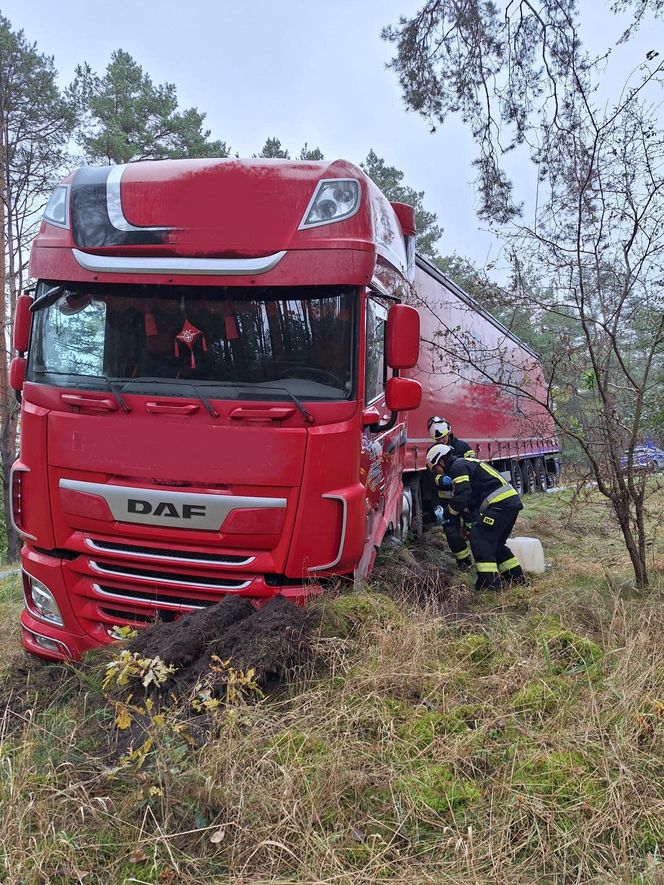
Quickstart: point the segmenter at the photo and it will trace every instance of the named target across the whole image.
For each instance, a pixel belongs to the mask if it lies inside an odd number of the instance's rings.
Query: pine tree
[[[308,143],[305,143],[300,152],[299,157],[300,160],[305,160],[316,161],[323,160],[324,156],[322,152],[318,147],[310,149],[308,147]]]
[[[203,128],[205,114],[193,107],[179,111],[176,86],[171,83],[155,85],[150,77],[128,52],[117,50],[112,53],[110,62],[103,77],[97,76],[87,64],[77,67],[73,90],[84,120],[78,137],[89,161],[107,163],[126,163],[138,160],[195,157],[228,157],[229,149],[225,142],[219,140],[209,141],[210,130]]]
[[[13,31],[9,20],[0,15],[0,232],[2,260],[0,264],[0,320],[3,326],[0,341],[0,457],[2,466],[4,511],[7,534],[7,554],[10,561],[18,558],[20,543],[9,519],[9,487],[10,469],[16,455],[16,435],[18,412],[15,395],[8,385],[9,364],[12,354],[10,339],[17,296],[23,287],[27,273],[27,248],[55,182],[59,178],[67,156],[67,145],[75,123],[74,110],[57,86],[53,58],[39,52],[35,44],[30,44],[22,31]]]
[[[268,137],[263,147],[257,157],[265,159],[275,158],[286,159],[290,159],[290,155],[287,149],[282,147],[280,139],[273,137]]]
[[[418,192],[403,183],[404,173],[393,166],[387,166],[384,159],[377,156],[375,152],[371,150],[361,166],[364,171],[391,201],[407,203],[415,208],[416,214],[417,235],[416,242],[418,251],[425,256],[435,259],[437,255],[436,244],[442,234],[442,229],[437,223],[437,215],[426,210],[423,205],[424,195],[423,191]]]

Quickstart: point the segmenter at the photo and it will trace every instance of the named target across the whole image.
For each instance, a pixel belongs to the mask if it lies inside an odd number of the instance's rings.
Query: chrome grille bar
[[[197,601],[185,598],[179,599],[175,598],[171,599],[163,594],[148,594],[136,590],[118,589],[112,588],[93,583],[92,588],[96,594],[104,598],[127,603],[134,606],[138,603],[144,603],[156,608],[165,608],[181,610],[203,609],[213,604],[215,601]]]
[[[178,576],[174,574],[169,577],[162,573],[136,570],[119,565],[102,564],[89,559],[90,568],[99,573],[119,580],[124,578],[141,582],[148,581],[154,584],[181,585],[216,591],[221,590],[240,590],[249,586],[252,582],[253,578],[246,580],[236,580],[225,578],[210,578],[188,575]]]
[[[167,560],[173,562],[202,565],[206,564],[239,567],[247,566],[255,560],[256,556],[240,557],[242,556],[207,554],[198,554],[194,552],[174,551],[162,551],[158,548],[151,548],[122,544],[115,545],[114,543],[85,538],[85,545],[99,553],[108,553],[147,559]]]

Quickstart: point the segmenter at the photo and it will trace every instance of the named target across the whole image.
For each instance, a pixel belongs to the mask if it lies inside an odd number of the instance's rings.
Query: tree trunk
[[[21,546],[21,539],[13,527],[11,519],[11,503],[9,483],[12,464],[15,459],[15,452],[14,443],[16,432],[16,425],[17,411],[16,408],[8,423],[13,426],[7,428],[4,419],[0,439],[0,455],[2,466],[3,513],[7,542],[7,561],[13,563],[19,561]]]
[[[10,315],[7,300],[8,279],[6,262],[8,253],[7,175],[5,130],[0,126],[0,320],[0,456],[2,471],[3,507],[9,562],[18,560],[21,545],[19,536],[14,529],[10,519],[11,503],[9,492],[10,471],[15,457],[17,418],[17,406],[14,392],[9,385],[9,366],[11,355],[9,319]]]
[[[629,505],[625,505],[622,501],[612,500],[613,507],[621,529],[625,543],[632,565],[634,573],[636,587],[643,590],[649,586],[647,567],[645,556],[645,551],[641,552],[640,545],[635,539],[630,523],[629,514]]]

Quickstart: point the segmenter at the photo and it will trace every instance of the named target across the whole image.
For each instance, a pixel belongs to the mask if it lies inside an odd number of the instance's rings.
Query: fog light
[[[33,637],[37,645],[47,651],[54,653],[63,654],[63,649],[60,643],[56,641],[36,633],[32,633]]]
[[[64,622],[54,597],[50,590],[41,582],[30,575],[24,572],[24,583],[26,594],[26,600],[28,607],[32,612],[45,621],[55,624],[59,626],[64,626]]]

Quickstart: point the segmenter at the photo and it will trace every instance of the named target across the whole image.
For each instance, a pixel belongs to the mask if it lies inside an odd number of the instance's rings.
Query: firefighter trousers
[[[470,568],[472,563],[470,547],[466,539],[462,536],[461,529],[464,524],[459,517],[454,517],[450,516],[445,506],[445,520],[442,527],[450,549],[455,557],[458,567],[462,569],[466,569]]]
[[[519,512],[523,506],[518,496],[502,500],[498,504],[488,506],[484,512],[477,517],[470,532],[469,540],[477,571],[476,590],[499,589],[502,583],[522,583],[525,579],[521,566],[506,542],[514,526]]]

